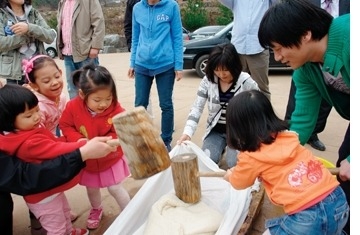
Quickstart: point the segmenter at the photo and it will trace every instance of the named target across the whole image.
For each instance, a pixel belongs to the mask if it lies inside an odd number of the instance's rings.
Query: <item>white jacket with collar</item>
[[[204,109],[206,103],[208,100],[208,114],[205,134],[203,137],[203,139],[209,134],[212,129],[217,123],[222,112],[218,112],[221,107],[219,95],[218,83],[218,79],[216,76],[215,79],[216,83],[212,83],[205,75],[200,84],[197,92],[197,96],[188,116],[184,129],[183,133],[191,137],[193,136],[197,128],[200,119]],[[236,85],[235,84],[236,95],[241,92],[247,90],[259,90],[257,83],[252,79],[248,73],[242,72],[240,75]]]

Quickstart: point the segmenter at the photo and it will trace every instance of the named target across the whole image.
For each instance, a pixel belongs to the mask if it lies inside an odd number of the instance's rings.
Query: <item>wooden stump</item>
[[[135,179],[141,179],[149,177],[168,168],[171,163],[169,155],[164,143],[160,136],[160,132],[156,129],[144,107],[137,107],[132,111],[126,111],[117,115],[112,118],[115,129],[121,146],[126,156],[132,177]]]
[[[197,157],[195,154],[183,154],[175,156],[170,160],[172,161],[171,165],[174,185],[175,192],[177,197],[181,200],[187,203],[196,203],[200,201],[201,197],[201,188],[199,174],[199,170],[198,166]]]

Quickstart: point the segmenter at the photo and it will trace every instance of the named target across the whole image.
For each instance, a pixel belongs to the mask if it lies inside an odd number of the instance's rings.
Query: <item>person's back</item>
[[[272,203],[283,207],[285,215],[267,220],[265,226],[267,230],[264,234],[289,234],[289,230],[294,234],[315,234],[319,233],[329,235],[340,234],[349,216],[349,209],[344,192],[336,179],[312,153],[300,144],[297,133],[288,130],[289,123],[278,118],[270,102],[263,93],[255,90],[241,92],[229,102],[227,116],[228,142],[230,146],[240,151],[237,165],[228,171],[225,177],[235,189],[243,189],[252,185],[256,179],[263,183],[268,196]]]

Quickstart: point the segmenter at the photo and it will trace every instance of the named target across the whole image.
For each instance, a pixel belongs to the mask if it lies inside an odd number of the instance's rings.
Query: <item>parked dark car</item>
[[[189,34],[189,38],[190,40],[195,39],[202,38],[215,35],[216,33],[225,27],[225,25],[210,25],[212,26],[207,26],[201,27],[190,33]]]
[[[232,22],[226,26],[221,30],[215,34],[215,35],[203,38],[190,40],[188,41],[184,41],[183,56],[184,64],[182,69],[195,69],[198,76],[202,78],[205,74],[205,69],[207,62],[208,57],[213,48],[217,45],[222,44],[230,43],[231,37],[231,31],[233,26]],[[290,67],[279,62],[274,60],[274,55],[272,50],[270,50],[269,70],[284,69],[290,70]]]

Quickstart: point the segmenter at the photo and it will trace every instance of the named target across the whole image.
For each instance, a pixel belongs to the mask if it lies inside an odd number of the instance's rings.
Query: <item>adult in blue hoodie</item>
[[[155,79],[159,97],[159,104],[162,112],[161,117],[161,136],[168,150],[171,151],[171,144],[174,125],[173,93],[174,81],[182,79],[183,59],[183,50],[182,25],[179,4],[173,0],[142,0],[133,7],[132,26],[132,36],[131,51],[130,68],[128,72],[128,76],[135,79],[135,107],[140,106],[147,108],[149,101],[149,96],[154,77]]]

